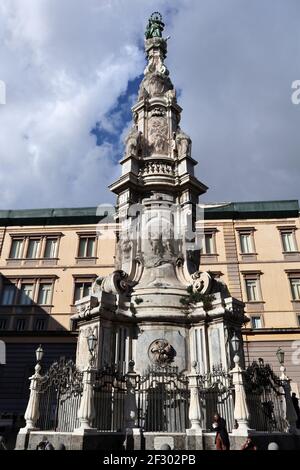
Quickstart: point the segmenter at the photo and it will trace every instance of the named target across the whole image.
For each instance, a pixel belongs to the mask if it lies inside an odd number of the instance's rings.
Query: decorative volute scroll
[[[121,294],[125,295],[129,294],[133,286],[132,282],[128,278],[128,274],[121,270],[117,270],[112,273],[104,278],[101,283],[101,290],[107,293],[117,294]]]

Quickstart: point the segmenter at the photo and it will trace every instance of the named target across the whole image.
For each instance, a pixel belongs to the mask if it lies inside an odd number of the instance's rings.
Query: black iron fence
[[[125,375],[121,374],[118,368],[108,368],[98,371],[95,378],[94,391],[95,416],[93,426],[97,429],[103,431],[119,432],[124,429],[125,417],[125,400],[127,388]]]
[[[184,432],[189,426],[188,414],[189,398],[188,380],[186,376],[178,372],[178,368],[170,366],[162,368],[156,366],[152,366],[147,370],[143,376],[137,376],[137,406],[138,412],[137,423],[144,431],[171,432]]]
[[[254,361],[245,371],[245,387],[247,400],[250,416],[249,424],[250,428],[260,431],[276,432],[284,432],[286,428],[285,411],[285,395],[280,378],[275,375],[270,366],[262,361],[258,362]]]
[[[165,367],[151,366],[141,375],[135,373],[132,368],[130,374],[122,374],[117,367],[102,369],[95,374],[94,387],[94,396],[95,416],[92,426],[99,430],[110,432],[121,432],[126,428],[128,419],[126,415],[126,401],[131,393],[134,398],[135,408],[132,423],[145,431],[156,432],[183,432],[190,427],[188,415],[190,395],[188,376],[179,372],[177,367],[169,366]],[[41,429],[65,432],[71,432],[80,425],[77,416],[83,389],[83,373],[77,369],[74,363],[61,358],[58,362],[54,363],[42,379],[39,389],[40,397],[40,417],[36,425]],[[280,379],[275,375],[269,365],[254,362],[245,372],[245,385],[247,401],[250,414],[250,428],[260,431],[286,431],[285,413],[285,396]],[[217,412],[226,420],[228,431],[232,431],[235,425],[234,416],[234,389],[230,375],[219,366],[206,374],[197,376],[197,384],[202,414],[201,428],[210,431],[213,420],[213,415]]]
[[[70,360],[66,361],[64,357],[57,362],[53,363],[46,374],[44,376],[40,385],[39,392],[40,397],[39,406],[40,416],[36,426],[43,430],[50,430],[66,432],[73,431],[78,424],[77,416],[82,390],[82,380],[83,376],[82,372],[77,369],[73,361]]]
[[[232,377],[220,366],[212,367],[212,371],[204,375],[200,375],[198,378],[198,388],[199,390],[201,407],[203,411],[203,417],[201,425],[204,430],[211,430],[212,428],[213,418],[216,412],[225,419],[228,431],[231,432],[234,426],[234,389],[232,385]]]
[[[188,409],[189,399],[188,380],[183,374],[179,374],[176,367],[170,367],[161,368],[152,366],[142,375],[136,374],[132,376],[136,406],[136,414],[133,418],[136,425],[146,431],[154,431],[183,432],[188,426]],[[127,375],[121,375],[117,369],[107,368],[97,373],[94,388],[95,417],[93,426],[102,431],[123,431],[126,425],[125,404],[128,392]]]

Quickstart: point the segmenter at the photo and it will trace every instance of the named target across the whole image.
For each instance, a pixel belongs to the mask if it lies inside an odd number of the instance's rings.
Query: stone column
[[[238,429],[233,429],[232,434],[244,436],[247,436],[250,429],[249,426],[249,412],[246,397],[245,389],[243,381],[243,372],[239,364],[240,357],[237,354],[233,359],[235,366],[230,372],[232,376],[233,380],[233,384],[235,389],[235,399],[234,414],[234,418],[238,424]]]
[[[26,432],[32,430],[36,430],[36,423],[39,418],[39,389],[42,378],[40,374],[41,367],[38,362],[35,367],[35,374],[28,379],[31,381],[30,386],[30,394],[28,404],[24,416],[26,422],[26,426],[19,431]]]
[[[296,426],[297,420],[297,414],[292,401],[291,394],[291,388],[290,384],[291,380],[285,374],[286,369],[283,364],[280,368],[281,373],[280,380],[281,378],[282,387],[285,397],[285,405],[284,409],[285,415],[284,417],[286,422],[286,427],[285,431],[289,433],[296,434],[300,433]]]
[[[92,423],[95,416],[94,399],[94,390],[93,390],[95,370],[90,367],[83,371],[83,391],[77,416],[79,420],[79,427],[73,431],[76,434],[83,434],[88,431],[96,431],[96,429],[92,427]]]
[[[199,393],[199,389],[197,381],[198,375],[196,368],[198,363],[194,362],[192,365],[192,372],[188,375],[189,381],[190,396],[189,417],[190,422],[191,426],[187,431],[188,434],[202,434],[202,429],[201,424],[203,417],[200,401]]]

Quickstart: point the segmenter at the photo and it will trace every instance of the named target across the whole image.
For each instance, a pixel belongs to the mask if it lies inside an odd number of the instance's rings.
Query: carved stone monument
[[[230,297],[227,287],[210,274],[199,271],[199,251],[201,247],[197,238],[196,223],[198,199],[208,188],[194,176],[194,166],[198,163],[191,157],[191,139],[179,126],[182,111],[177,102],[176,93],[164,61],[167,54],[167,40],[163,38],[164,25],[160,14],[156,12],[150,17],[145,36],[145,48],[147,63],[139,90],[137,103],[132,108],[134,124],[125,141],[124,157],[121,162],[122,176],[109,187],[117,195],[117,219],[119,227],[116,262],[116,271],[104,279],[97,279],[93,287],[91,296],[77,303],[78,313],[72,317],[74,328],[79,328],[77,363],[82,369],[87,365],[88,357],[84,339],[91,327],[98,334],[98,344],[96,353],[97,367],[101,368],[106,364],[117,364],[123,370],[127,370],[129,361],[134,361],[136,372],[141,373],[154,363],[158,368],[171,364],[180,371],[190,371],[192,363],[196,361],[201,372],[206,372],[221,364],[227,370],[233,365],[229,339],[236,333],[241,338],[240,330],[244,319],[243,304]],[[189,303],[188,286],[192,286],[194,292],[204,296],[210,296],[211,305],[201,301]]]

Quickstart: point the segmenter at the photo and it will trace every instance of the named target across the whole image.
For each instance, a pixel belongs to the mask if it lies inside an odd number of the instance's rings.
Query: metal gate
[[[265,364],[262,360],[258,362],[254,361],[246,370],[245,375],[245,384],[247,400],[250,416],[250,427],[259,431],[275,432],[274,431],[284,432],[286,427],[285,412],[285,395],[280,378],[274,374],[269,364]]]
[[[124,408],[126,392],[126,376],[119,373],[117,366],[115,368],[107,367],[97,372],[95,377],[94,392],[95,418],[94,419],[93,425],[97,430],[112,432],[120,432],[124,429],[125,423],[125,412]]]
[[[52,364],[46,374],[44,375],[40,384],[39,392],[40,400],[39,405],[40,417],[37,423],[38,427],[43,430],[49,430],[65,432],[72,432],[78,425],[77,414],[80,403],[82,391],[82,380],[83,376],[82,372],[77,369],[75,363],[71,360],[67,360],[61,357],[60,360]]]
[[[169,366],[163,368],[156,366],[152,366],[146,371],[144,375],[137,377],[137,397],[138,419],[138,426],[145,431],[170,432],[184,432],[189,426],[188,414],[189,400],[188,380],[186,376],[178,372],[178,368]]]
[[[203,429],[208,431],[212,429],[213,418],[216,413],[218,413],[225,419],[228,431],[231,432],[234,427],[234,388],[232,385],[232,377],[220,365],[212,367],[212,371],[204,375],[200,375],[198,378],[198,388],[199,390],[201,407],[203,411],[203,419],[201,425]]]

